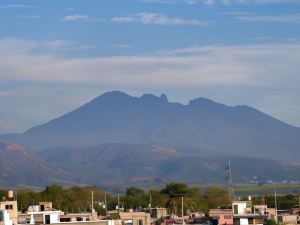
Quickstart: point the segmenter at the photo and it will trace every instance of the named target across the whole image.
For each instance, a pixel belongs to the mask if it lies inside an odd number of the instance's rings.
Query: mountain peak
[[[201,97],[194,99],[189,101],[189,104],[187,105],[192,106],[209,106],[222,105],[224,104],[221,104],[207,98]]]
[[[107,92],[99,96],[98,98],[104,98],[108,97],[111,98],[126,97],[131,97],[131,96],[124,92],[118,91],[109,91],[111,92]]]
[[[148,102],[168,102],[167,96],[164,94],[163,94],[159,97],[152,94],[145,94],[141,96],[140,99],[143,100],[147,101]]]
[[[164,94],[163,93],[160,97],[162,100],[168,102],[168,99],[166,95]]]

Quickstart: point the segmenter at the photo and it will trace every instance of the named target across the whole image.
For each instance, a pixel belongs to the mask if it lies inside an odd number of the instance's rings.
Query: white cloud
[[[139,0],[142,2],[149,3],[164,4],[186,4],[193,5],[198,3],[198,0]]]
[[[79,15],[70,15],[63,17],[63,19],[62,20],[67,22],[78,21],[86,21],[90,20],[90,17],[87,15],[81,15],[77,14]]]
[[[38,19],[42,17],[39,15],[18,15],[17,18],[24,19]]]
[[[290,23],[300,23],[300,14],[293,14],[289,15],[251,15],[237,16],[236,19],[252,22],[271,22]]]
[[[116,48],[128,48],[126,49],[130,48],[133,48],[134,46],[133,45],[125,44],[113,44],[115,45],[111,45],[111,47]]]
[[[212,23],[212,22],[204,20],[190,19],[186,19],[175,17],[167,17],[167,16],[163,14],[153,13],[140,13],[132,16],[117,17],[111,18],[111,22],[116,23],[139,23],[144,24],[165,25],[185,25],[202,26],[206,26]]]
[[[115,17],[111,19],[111,22],[116,23],[130,23],[135,22],[135,18],[133,17],[126,16],[124,17]]]
[[[298,75],[300,68],[298,61],[300,57],[300,45],[294,44],[281,44],[238,46],[215,46],[197,47],[164,52],[159,53],[155,55],[141,56],[121,56],[109,57],[71,58],[65,57],[51,49],[55,48],[64,49],[64,41],[57,41],[52,44],[48,42],[41,48],[42,42],[37,43],[13,39],[0,40],[0,66],[1,70],[0,81],[15,81],[19,80],[40,82],[83,83],[132,86],[148,85],[175,86],[214,85],[236,85],[240,84],[255,85],[267,84],[270,82],[293,80],[292,84],[300,79]],[[284,79],[281,74],[285,74]],[[43,49],[42,53],[39,49]]]
[[[300,1],[298,0],[202,0],[203,4],[208,5],[221,4],[225,5],[238,4],[245,4],[243,5],[249,4],[247,5],[254,4],[291,4],[300,4]]]
[[[213,0],[203,0],[203,3],[206,5],[210,5],[208,6],[214,5],[215,1]]]
[[[299,86],[300,80],[299,72],[300,44],[291,44],[287,43],[229,46],[206,46],[162,51],[151,55],[129,56],[93,57],[66,57],[61,53],[66,49],[79,47],[67,41],[59,40],[51,42],[39,42],[14,39],[0,39],[0,83],[32,84],[35,88],[40,87],[40,90],[36,91],[29,96],[31,90],[18,89],[12,92],[0,91],[1,110],[9,111],[14,107],[16,112],[23,112],[23,109],[30,113],[31,107],[38,110],[33,114],[38,120],[29,116],[35,123],[40,122],[61,114],[83,103],[88,99],[97,95],[100,90],[143,90],[139,92],[150,90],[181,90],[186,93],[191,89],[203,90],[208,88],[216,96],[222,96],[221,89],[238,91],[232,94],[231,103],[239,96],[239,102],[244,103],[251,102],[251,104],[288,121],[300,122],[298,100],[300,96]],[[43,104],[47,98],[54,99],[51,107],[55,108],[58,103],[62,108],[53,112],[48,103]],[[79,87],[65,100],[60,99],[71,87]],[[70,97],[74,99],[85,96],[83,100],[70,105]],[[15,130],[19,129],[12,124],[5,124],[8,129]],[[60,85],[61,89],[56,95],[53,89]],[[40,102],[43,107],[34,108],[35,102]],[[279,95],[277,99],[285,99],[280,101],[271,98],[275,94]],[[48,91],[40,97],[38,93],[44,93],[46,89]],[[197,93],[189,97],[197,97]],[[291,110],[296,105],[297,110]],[[28,127],[27,123],[22,127]],[[22,108],[18,105],[23,103]]]
[[[0,9],[16,8],[22,9],[27,8],[33,8],[35,7],[31,5],[17,4],[2,4],[1,6],[0,4]]]
[[[140,0],[141,2],[150,3],[167,4],[175,4],[178,2],[175,0]]]

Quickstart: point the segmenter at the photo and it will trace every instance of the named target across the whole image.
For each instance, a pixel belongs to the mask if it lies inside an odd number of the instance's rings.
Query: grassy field
[[[241,195],[253,193],[260,194],[274,193],[275,188],[279,194],[298,193],[300,193],[300,183],[298,184],[279,184],[256,186],[258,185],[239,186],[235,187],[235,191],[236,193]]]

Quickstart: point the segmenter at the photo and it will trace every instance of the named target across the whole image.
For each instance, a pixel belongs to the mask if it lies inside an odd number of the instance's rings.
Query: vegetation
[[[181,183],[170,183],[160,190],[156,189],[152,189],[146,192],[142,189],[134,187],[129,187],[124,195],[119,196],[120,207],[127,209],[131,208],[135,209],[142,208],[148,208],[149,206],[151,194],[152,207],[166,207],[171,212],[179,214],[181,209],[181,198],[184,197],[184,210],[191,210],[207,212],[211,208],[228,205],[228,195],[225,189],[215,186],[211,186],[205,191],[201,191],[199,187],[189,187],[188,185]],[[94,186],[78,187],[64,188],[58,185],[53,185],[45,187],[45,190],[39,192],[27,189],[22,189],[17,191],[18,202],[19,210],[24,210],[33,204],[44,201],[49,201],[53,202],[53,207],[64,211],[75,212],[79,212],[90,211],[91,207],[91,191],[94,191],[94,207],[99,214],[105,215],[104,203],[105,193],[96,187]],[[107,206],[108,210],[114,210],[118,203],[118,196],[107,195]],[[6,196],[6,191],[0,191],[0,197]]]
[[[272,219],[268,219],[270,220],[266,220],[264,223],[264,225],[277,225],[276,221]]]
[[[300,184],[278,184],[274,185],[274,184],[272,185],[258,185],[240,186],[239,186],[234,189],[238,192],[254,192],[265,191],[269,191],[274,192],[275,187],[278,190],[290,190],[288,189],[296,190],[300,191]]]
[[[170,183],[160,190],[158,189],[151,189],[147,191],[136,187],[129,187],[124,194],[120,196],[106,194],[107,204],[107,210],[115,210],[118,203],[118,196],[120,206],[129,209],[148,208],[151,199],[151,207],[166,207],[170,213],[181,214],[181,201],[183,196],[184,202],[184,211],[188,210],[208,212],[210,208],[225,208],[229,206],[229,202],[227,190],[218,186],[210,186],[205,189],[201,189],[197,186],[189,186],[183,183]],[[73,212],[85,212],[91,210],[91,191],[94,191],[94,208],[100,215],[105,215],[105,209],[103,206],[105,203],[105,193],[95,186],[76,187],[65,188],[58,185],[47,186],[44,191],[35,191],[28,189],[17,190],[17,194],[19,210],[26,210],[30,205],[44,201],[49,201],[53,202],[53,207],[64,211]],[[277,205],[279,209],[286,209],[298,206],[298,201],[299,195],[282,195],[277,197]],[[265,195],[252,198],[253,204],[266,204],[270,207],[274,207],[274,195]],[[0,198],[6,196],[6,191],[0,189]]]
[[[277,208],[280,210],[295,208],[299,207],[299,195],[297,194],[288,194],[286,195],[281,195],[277,196]],[[269,206],[267,207],[274,208],[275,206],[275,200],[274,195],[266,195],[262,196],[254,197],[252,200],[253,204],[266,204]]]

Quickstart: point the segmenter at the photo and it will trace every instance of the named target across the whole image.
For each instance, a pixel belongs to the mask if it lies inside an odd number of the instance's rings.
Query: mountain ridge
[[[21,134],[0,135],[0,140],[8,140],[23,145],[32,151],[58,146],[68,146],[72,147],[91,146],[108,143],[154,144],[173,147],[197,149],[201,152],[208,152],[216,156],[240,156],[269,158],[299,162],[300,158],[298,153],[300,144],[300,128],[289,125],[254,108],[247,106],[228,106],[202,97],[191,100],[187,105],[174,102],[169,102],[166,95],[157,96],[150,94],[145,94],[140,97],[133,97],[118,90],[101,95],[72,111],[39,126],[35,126]]]
[[[0,186],[5,187],[29,187],[47,185],[55,183],[60,183],[65,185],[69,185],[74,184],[73,180],[75,180],[73,176],[69,173],[58,168],[54,168],[49,165],[39,157],[30,153],[23,147],[13,143],[1,142],[0,140]]]

